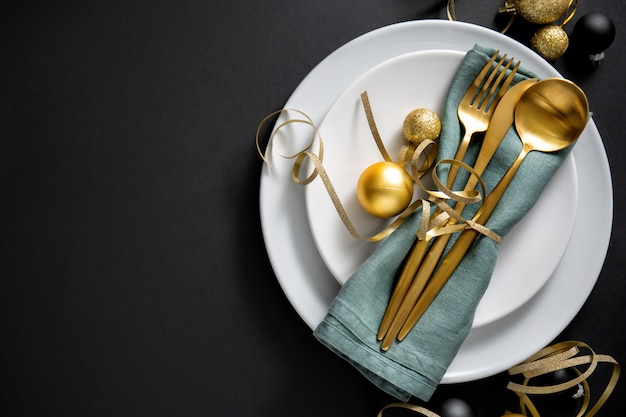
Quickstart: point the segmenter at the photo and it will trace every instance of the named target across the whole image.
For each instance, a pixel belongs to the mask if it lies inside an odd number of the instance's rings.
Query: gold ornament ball
[[[373,164],[363,171],[357,183],[357,198],[362,207],[370,214],[377,217],[386,218],[394,217],[403,211],[410,204],[413,194],[413,181],[403,167],[395,163],[386,161]]]
[[[530,41],[531,47],[544,58],[549,61],[555,60],[561,57],[567,49],[569,45],[569,39],[567,34],[560,26],[554,25],[548,25],[540,28],[532,37]]]
[[[439,137],[441,129],[441,124],[437,115],[431,110],[423,108],[419,108],[408,113],[404,120],[402,130],[404,138],[408,141],[414,143],[418,143],[424,140],[429,139],[433,140]]]
[[[569,6],[569,0],[515,0],[515,9],[518,14],[530,23],[537,24],[545,24],[553,22],[566,12]]]

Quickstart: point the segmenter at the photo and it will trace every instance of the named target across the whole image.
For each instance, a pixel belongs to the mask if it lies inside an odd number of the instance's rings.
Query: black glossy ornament
[[[443,401],[438,409],[440,417],[477,417],[474,411],[467,402],[459,398],[451,398]]]
[[[581,53],[585,54],[594,65],[598,65],[605,57],[604,53],[614,40],[616,32],[615,26],[612,20],[607,16],[599,12],[592,12],[581,17],[576,23],[573,31],[572,42]]]
[[[532,401],[537,408],[541,415],[556,417],[570,417],[574,415],[579,408],[584,394],[583,386],[579,383],[578,385],[557,393],[551,394],[531,396]],[[532,385],[541,386],[550,386],[565,383],[576,378],[579,374],[570,368],[565,368],[536,378],[530,381]]]

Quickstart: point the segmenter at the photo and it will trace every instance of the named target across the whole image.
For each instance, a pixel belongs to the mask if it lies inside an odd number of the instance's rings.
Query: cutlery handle
[[[466,130],[457,150],[454,157],[455,160],[462,161],[464,158],[470,143],[472,137],[475,132],[466,129]],[[459,165],[454,164],[450,167],[446,184],[447,188],[452,188],[456,179],[457,173],[458,175]]]
[[[423,261],[409,285],[406,285],[404,298],[397,302],[395,310],[395,315],[389,319],[385,333],[378,339],[383,341],[381,343],[381,348],[384,352],[389,349],[409,315],[411,311],[411,306],[414,306],[427,286],[430,277],[435,269],[451,235],[448,234],[437,237],[434,241],[430,249],[426,254]]]
[[[403,340],[435,298],[466,254],[479,233],[474,229],[466,229],[461,234],[430,279],[428,284],[408,315],[398,334],[398,340]],[[517,158],[509,168],[485,201],[484,209],[476,223],[484,225],[494,210],[520,166],[526,156],[531,150],[525,145]]]
[[[405,260],[404,265],[386,309],[377,334],[377,340],[382,340],[387,333],[397,312],[412,281],[414,274],[418,269],[427,251],[429,243],[428,241],[418,239],[411,248],[409,253],[409,257]]]
[[[427,286],[408,315],[406,320],[400,329],[397,338],[400,341],[404,339],[438,294],[461,261],[473,243],[478,234],[477,230],[471,229],[464,230],[432,276]]]

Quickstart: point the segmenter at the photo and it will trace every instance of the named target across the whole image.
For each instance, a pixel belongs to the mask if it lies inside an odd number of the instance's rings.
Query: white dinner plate
[[[352,222],[363,235],[372,235],[386,226],[390,222],[369,215],[360,206],[356,197],[356,186],[359,177],[365,168],[383,159],[373,139],[360,99],[360,94],[367,90],[378,130],[389,154],[395,158],[404,142],[401,125],[407,113],[416,108],[429,108],[441,116],[448,88],[465,54],[461,51],[429,50],[400,55],[369,70],[346,89],[330,108],[319,127],[317,142],[322,138],[324,145],[324,167]],[[478,327],[499,319],[517,309],[531,298],[548,280],[559,263],[568,245],[575,221],[577,198],[577,179],[574,158],[570,154],[555,175],[534,207],[503,241],[489,287],[480,302],[474,318],[473,327]],[[340,284],[344,284],[353,273],[374,251],[379,244],[355,239],[347,230],[338,214],[322,182],[318,180],[307,185],[305,192],[307,213],[314,240],[321,256],[330,271]]]
[[[578,190],[577,215],[571,239],[561,262],[543,288],[530,300],[515,311],[499,320],[471,331],[443,378],[442,383],[454,383],[474,380],[499,373],[522,361],[550,343],[575,316],[593,289],[607,252],[612,222],[612,187],[608,162],[601,138],[594,122],[590,121],[572,152],[576,163]],[[504,51],[524,62],[525,67],[543,77],[560,77],[559,73],[549,64],[532,51],[511,38],[486,28],[466,23],[441,20],[422,20],[391,25],[365,34],[339,48],[320,63],[308,74],[292,94],[285,106],[306,112],[316,124],[320,123],[333,102],[354,80],[373,67],[394,57],[411,52],[436,49],[458,51],[467,51],[477,43]],[[286,296],[296,311],[312,330],[321,322],[340,287],[319,255],[310,232],[305,206],[304,187],[293,183],[291,177],[293,161],[272,155],[272,166],[265,164],[261,172],[260,203],[261,224],[268,256],[277,278]]]

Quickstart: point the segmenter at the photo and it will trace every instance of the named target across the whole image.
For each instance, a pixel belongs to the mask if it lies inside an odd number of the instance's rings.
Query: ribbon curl
[[[501,236],[477,222],[484,209],[484,201],[481,196],[486,195],[486,188],[480,176],[473,168],[461,161],[450,159],[445,159],[436,163],[432,170],[432,179],[438,190],[430,190],[424,186],[420,179],[430,168],[436,157],[432,151],[425,162],[421,167],[418,162],[427,147],[437,143],[430,140],[425,140],[418,145],[411,158],[411,177],[418,187],[428,195],[428,199],[422,199],[422,221],[416,234],[419,240],[429,240],[437,236],[458,232],[470,227],[498,243],[502,240]],[[457,165],[466,170],[472,175],[476,177],[483,193],[474,190],[464,191],[452,191],[441,182],[437,175],[437,169],[441,164]],[[367,92],[362,92],[361,99],[372,135],[382,155],[387,161],[391,161],[378,132]],[[465,219],[445,201],[449,199],[466,204],[476,203],[482,201],[477,211],[471,219]],[[430,203],[434,203],[441,210],[441,214],[431,220]],[[409,150],[401,150],[398,163],[402,165],[406,164],[406,154]],[[402,148],[416,145],[408,144]]]
[[[526,414],[527,409],[533,417],[540,417],[539,413],[529,395],[551,394],[563,391],[582,383],[584,390],[584,400],[576,417],[591,417],[595,415],[609,398],[615,387],[620,375],[620,366],[614,358],[608,355],[597,354],[585,343],[577,341],[566,341],[545,348],[524,362],[508,370],[510,375],[523,375],[524,379],[522,383],[509,382],[507,388],[517,394],[520,400],[520,409]],[[593,407],[589,408],[591,397],[588,379],[600,363],[607,363],[613,365],[613,370],[608,383]],[[532,378],[569,368],[573,369],[578,376],[566,382],[549,386],[534,386],[529,384]],[[590,352],[586,355],[578,356],[581,348]],[[587,369],[581,372],[577,367],[583,365],[587,365]]]
[[[383,415],[386,410],[395,408],[398,409],[403,409],[411,411],[417,413],[421,414],[427,417],[440,417],[439,415],[431,411],[424,407],[419,406],[407,403],[392,403],[382,408],[378,413],[376,417],[383,417]]]
[[[271,148],[275,138],[279,132],[286,126],[290,124],[299,123],[305,124],[310,126],[314,129],[314,133],[311,138],[308,144],[294,154],[286,155],[279,154],[279,156],[288,159],[296,159],[292,176],[295,182],[302,185],[310,184],[317,176],[317,171],[314,170],[311,175],[304,180],[299,180],[299,172],[305,158],[307,151],[311,149],[316,139],[319,135],[318,130],[313,121],[307,114],[297,109],[290,109],[286,108],[271,113],[264,118],[258,125],[256,133],[256,145],[257,151],[264,162],[271,167],[271,161],[267,155]],[[260,137],[263,126],[273,118],[287,112],[292,111],[302,115],[305,119],[289,119],[277,125],[269,138],[267,148],[263,150],[260,143]],[[319,153],[318,157],[320,161],[323,160],[324,148],[320,136],[319,147]]]
[[[408,143],[402,146],[399,152],[397,163],[402,166],[410,165],[410,177],[428,197],[414,201],[381,231],[370,236],[362,236],[350,219],[323,165],[324,144],[316,125],[308,115],[298,109],[282,109],[269,114],[260,122],[256,132],[256,148],[264,162],[271,166],[271,160],[267,155],[278,133],[285,127],[296,122],[310,126],[314,131],[311,140],[295,153],[285,155],[279,154],[282,158],[295,159],[292,171],[292,180],[299,185],[307,185],[319,176],[339,216],[350,235],[356,239],[374,242],[382,240],[399,228],[404,221],[421,206],[422,210],[420,226],[416,233],[417,239],[428,240],[440,235],[458,232],[470,227],[500,244],[501,239],[499,235],[477,222],[483,210],[483,202],[472,219],[465,219],[445,202],[449,199],[467,204],[483,201],[482,196],[486,194],[486,188],[480,177],[471,167],[460,161],[446,159],[440,161],[433,167],[438,144],[433,140],[424,140],[418,144]],[[465,191],[451,191],[437,177],[437,167],[442,164],[456,164],[469,171],[471,175],[476,176],[482,189],[482,193],[475,190]],[[372,136],[383,158],[389,162],[393,162],[386,149],[376,125],[367,92],[362,92],[361,99]],[[279,122],[270,136],[266,149],[261,149],[260,138],[262,127],[272,118],[290,111],[300,114],[304,118],[294,118]],[[419,180],[432,167],[432,179],[438,190],[430,190]],[[307,158],[313,166],[312,173],[302,179],[302,170]],[[439,208],[440,213],[435,216],[431,215],[431,203]],[[317,138],[319,149],[317,154],[311,151]]]
[[[512,376],[523,375],[524,379],[522,383],[509,382],[506,388],[517,394],[520,400],[520,409],[524,416],[529,412],[532,417],[540,417],[539,412],[532,402],[529,395],[553,394],[565,391],[580,384],[583,388],[583,403],[575,417],[594,417],[612,394],[620,375],[620,366],[614,358],[608,355],[596,354],[587,344],[577,341],[566,341],[546,347],[522,363],[509,369],[508,373]],[[604,390],[594,405],[590,409],[591,399],[591,391],[588,379],[602,362],[613,366],[612,374]],[[530,379],[564,369],[573,369],[577,376],[569,381],[549,386],[536,386],[530,385]],[[385,411],[392,408],[409,410],[427,417],[440,417],[439,415],[424,407],[408,403],[391,403],[384,407],[378,412],[377,417],[382,417]],[[590,354],[579,356],[579,355],[581,349],[587,350]],[[577,368],[583,365],[587,365],[586,370],[582,371]],[[511,413],[507,411],[503,416],[504,417]]]

